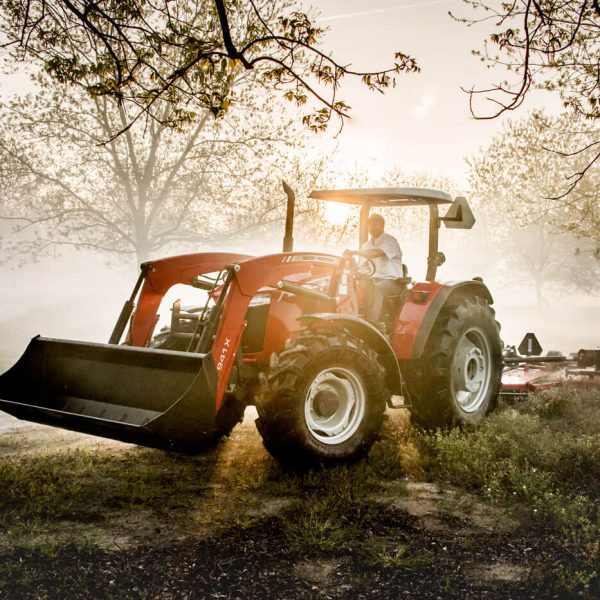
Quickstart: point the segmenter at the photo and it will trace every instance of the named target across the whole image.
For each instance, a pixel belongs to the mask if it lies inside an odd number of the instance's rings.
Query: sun
[[[325,207],[324,214],[325,219],[331,224],[335,226],[342,226],[350,216],[352,207],[350,206],[352,205],[335,202],[328,202]]]

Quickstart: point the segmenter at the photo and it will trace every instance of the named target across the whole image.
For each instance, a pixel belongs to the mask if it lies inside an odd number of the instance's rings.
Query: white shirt
[[[402,262],[402,252],[398,242],[395,237],[384,232],[378,238],[374,239],[371,237],[362,245],[361,250],[372,249],[376,248],[384,251],[385,255],[370,259],[374,262],[376,269],[373,278],[392,279],[403,277]]]

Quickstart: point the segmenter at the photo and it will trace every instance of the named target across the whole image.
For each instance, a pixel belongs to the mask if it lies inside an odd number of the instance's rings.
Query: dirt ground
[[[31,473],[26,488],[11,474],[15,488],[9,498],[23,503],[0,506],[0,598],[309,598],[548,598],[543,578],[537,575],[539,565],[560,564],[561,557],[543,531],[523,527],[518,518],[475,497],[414,478],[386,479],[369,498],[369,509],[358,519],[343,507],[329,519],[300,520],[300,512],[319,514],[319,498],[312,497],[310,477],[301,482],[285,474],[264,450],[254,426],[254,409],[247,409],[245,421],[229,437],[199,457],[189,458],[18,421],[0,412],[0,462]],[[404,417],[397,411],[388,421],[402,428]],[[335,531],[332,525],[341,513],[341,527]],[[368,505],[350,500],[349,505],[363,507]],[[308,535],[322,536],[314,543]],[[343,477],[354,477],[351,469]]]

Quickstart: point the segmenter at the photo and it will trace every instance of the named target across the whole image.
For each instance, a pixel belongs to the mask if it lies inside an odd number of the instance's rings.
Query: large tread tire
[[[310,331],[288,344],[288,349],[280,354],[268,377],[268,385],[257,403],[258,418],[257,426],[267,450],[280,462],[291,467],[302,468],[356,461],[366,455],[378,436],[382,423],[389,394],[385,384],[385,371],[379,362],[375,351],[359,339],[339,330],[321,331]],[[314,407],[317,401],[310,387],[326,373],[346,375],[364,392],[363,402],[356,401],[355,407],[362,406],[362,411],[354,407],[347,432],[347,439],[330,438],[326,444],[322,440],[325,434],[317,432],[309,426],[310,419],[305,410],[307,403]],[[336,412],[337,407],[327,409]],[[333,407],[338,406],[334,400]]]
[[[495,408],[501,384],[502,368],[502,346],[499,333],[499,325],[495,319],[493,310],[482,297],[461,297],[443,308],[432,330],[422,358],[414,361],[408,361],[402,366],[411,402],[411,422],[420,427],[430,429],[460,426],[477,425]],[[473,362],[475,377],[482,364],[488,375],[481,384],[481,392],[473,392],[465,397],[467,390],[463,391],[469,376],[464,368],[465,360],[464,343],[468,349],[469,343],[483,347],[488,346],[488,358],[479,363]],[[463,404],[459,401],[460,393],[463,398]]]

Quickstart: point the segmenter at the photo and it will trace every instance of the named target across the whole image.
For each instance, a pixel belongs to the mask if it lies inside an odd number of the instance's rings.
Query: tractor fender
[[[427,342],[434,325],[442,309],[449,301],[458,297],[471,296],[478,296],[486,300],[490,305],[493,304],[493,298],[487,286],[481,281],[474,279],[475,280],[455,281],[451,281],[442,283],[431,302],[425,314],[413,344],[411,358],[416,359],[420,358],[423,354]]]
[[[387,385],[392,395],[402,395],[402,377],[399,365],[391,345],[381,332],[368,322],[354,315],[334,313],[315,313],[299,317],[297,319],[310,325],[316,322],[330,322],[361,339],[377,352],[387,375]]]

